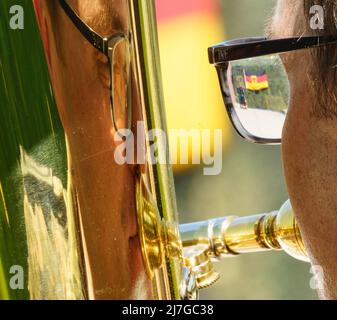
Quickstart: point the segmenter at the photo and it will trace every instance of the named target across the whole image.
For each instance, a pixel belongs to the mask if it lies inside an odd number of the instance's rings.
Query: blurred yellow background
[[[210,71],[210,66],[207,62],[207,48],[210,43],[216,43],[222,41],[224,37],[224,32],[221,20],[219,2],[211,0],[157,0],[157,16],[159,27],[159,34],[160,50],[167,121],[169,129],[182,129],[189,130],[193,129],[211,129],[211,138],[213,138],[213,129],[217,128],[222,129],[222,134],[223,147],[227,146],[230,140],[230,127],[222,101],[221,93],[218,87],[217,73]],[[191,166],[181,164],[173,166],[176,173],[192,167]],[[193,157],[191,143],[189,147],[189,160]],[[172,150],[174,146],[171,135],[170,145]],[[192,137],[198,134],[196,130],[195,134],[191,132]],[[209,150],[201,150],[203,154]],[[213,146],[213,139],[211,139],[211,146]]]

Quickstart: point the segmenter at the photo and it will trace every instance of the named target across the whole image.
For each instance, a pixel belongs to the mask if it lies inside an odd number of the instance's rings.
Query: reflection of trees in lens
[[[235,88],[243,87],[248,105],[253,108],[265,109],[277,111],[283,111],[288,108],[289,96],[289,84],[286,72],[279,56],[280,55],[270,55],[268,56],[258,57],[236,61],[232,63],[232,81]],[[254,91],[248,90],[244,79],[245,74],[254,75],[260,75],[265,73],[268,78],[268,89]]]

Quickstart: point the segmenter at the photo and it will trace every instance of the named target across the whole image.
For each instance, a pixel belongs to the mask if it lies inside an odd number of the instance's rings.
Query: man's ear
[[[50,74],[52,74],[53,66],[52,67],[51,52],[51,35],[50,31],[52,30],[50,14],[47,4],[48,1],[56,1],[54,0],[34,0],[34,6],[35,10],[40,31],[41,37],[45,52],[48,67]]]

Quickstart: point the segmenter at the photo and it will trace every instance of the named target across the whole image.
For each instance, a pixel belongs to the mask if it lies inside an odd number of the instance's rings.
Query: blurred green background
[[[288,197],[286,190],[282,170],[280,146],[268,146],[254,145],[244,141],[231,129],[230,136],[230,143],[225,146],[223,156],[223,169],[221,174],[217,176],[204,176],[201,167],[182,171],[175,171],[175,181],[180,222],[184,223],[227,215],[245,215],[272,211],[278,209]],[[201,299],[317,299],[316,292],[310,288],[309,284],[311,276],[309,264],[297,261],[282,252],[269,252],[263,253],[249,254],[227,259],[217,264],[215,269],[221,273],[221,278],[213,287],[201,291]],[[223,27],[226,35],[223,40],[242,37],[258,36],[263,35],[266,22],[272,12],[275,1],[269,0],[242,0],[238,1],[228,0],[223,0],[220,4]],[[162,57],[164,84],[165,80],[166,58]],[[205,101],[204,106],[211,114],[212,106]],[[206,47],[203,62],[207,64]],[[215,73],[215,69],[209,65],[209,72]],[[166,90],[165,96],[172,94]],[[170,114],[170,105],[166,105]],[[161,30],[159,26],[160,36],[161,41]],[[186,39],[187,45],[190,40]]]

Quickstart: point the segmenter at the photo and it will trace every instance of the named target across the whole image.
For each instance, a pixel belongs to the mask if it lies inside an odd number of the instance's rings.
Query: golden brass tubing
[[[180,233],[183,247],[185,248],[203,245],[207,248],[209,256],[213,258],[218,258],[245,253],[256,252],[270,250],[283,250],[290,255],[299,260],[308,261],[307,255],[305,250],[299,229],[297,224],[289,200],[277,211],[266,214],[260,214],[243,217],[238,217],[232,216],[188,224],[184,224],[179,226]]]
[[[170,165],[158,163],[152,165],[148,164],[146,169],[137,179],[137,194],[138,228],[144,264],[149,278],[153,281],[154,299],[180,299],[180,289],[183,266],[181,256],[181,251],[178,232],[176,227],[178,219],[172,169]],[[156,18],[155,0],[128,0],[130,11],[130,22],[131,26],[133,55],[134,66],[139,90],[140,101],[146,134],[153,129],[166,131],[165,109],[162,86]],[[159,154],[168,155],[164,141],[160,138],[157,142]],[[150,143],[147,138],[146,150],[150,148]],[[167,233],[166,230],[170,225],[170,229]]]

